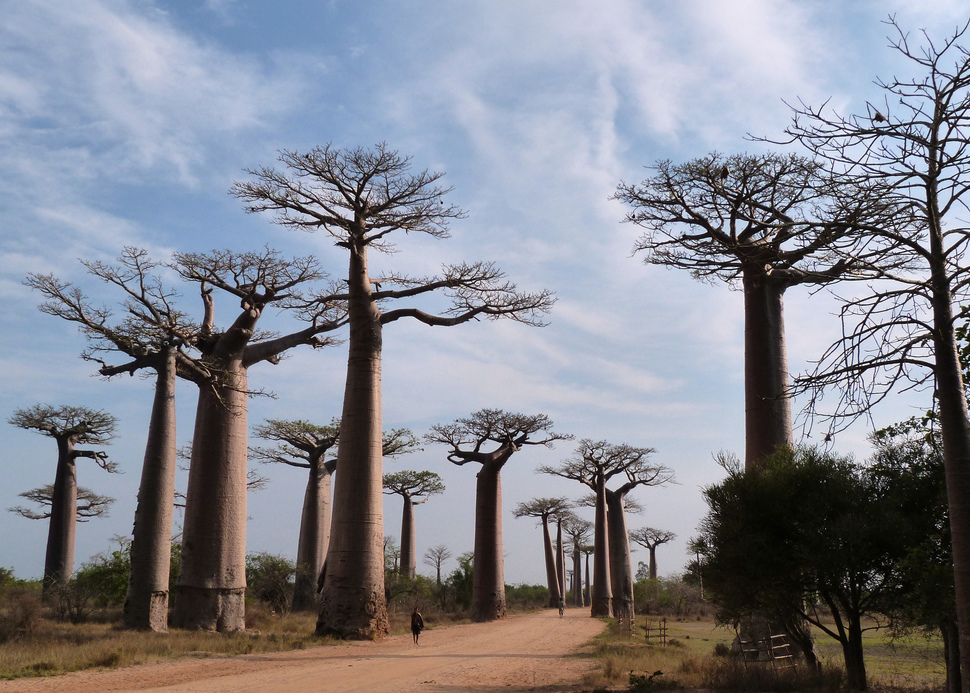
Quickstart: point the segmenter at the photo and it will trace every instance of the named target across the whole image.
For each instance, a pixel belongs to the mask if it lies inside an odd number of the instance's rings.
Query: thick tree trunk
[[[934,293],[936,381],[943,443],[949,519],[951,528],[953,562],[959,638],[960,665],[961,671],[970,671],[970,430],[964,386],[952,325],[952,311],[948,294],[940,295]],[[965,677],[962,684],[964,692],[970,691],[970,677]]]
[[[54,584],[63,584],[70,580],[73,574],[74,552],[76,529],[77,483],[73,442],[65,436],[55,438],[58,448],[58,457],[52,493],[52,500],[43,579],[43,590],[46,594]]]
[[[177,449],[175,407],[176,369],[176,351],[170,348],[160,354],[154,398],[135,514],[131,550],[131,566],[122,622],[125,627],[163,632],[167,631],[173,510]]]
[[[956,621],[947,619],[940,624],[940,630],[944,648],[944,658],[946,670],[946,693],[960,693],[962,677],[960,667],[959,638]]]
[[[382,329],[379,312],[371,297],[365,249],[351,250],[348,284],[350,293],[349,310],[350,333],[347,376],[338,445],[337,470],[333,484],[332,529],[316,630],[317,634],[351,638],[383,638],[389,631],[384,588],[381,375]]]
[[[848,626],[848,638],[842,644],[846,670],[847,683],[850,689],[857,690],[867,690],[867,678],[864,657],[861,621],[857,615],[849,619]]]
[[[401,538],[400,573],[409,579],[414,579],[416,571],[415,540],[414,509],[414,505],[410,496],[404,495]]]
[[[648,547],[649,557],[649,569],[648,575],[649,579],[654,580],[658,579],[657,578],[656,546]]]
[[[610,572],[612,580],[613,599],[612,603],[613,615],[618,618],[631,618],[634,614],[633,569],[627,528],[625,518],[624,502],[625,494],[606,489],[606,494],[608,513]]]
[[[484,463],[478,474],[476,496],[476,512],[473,578],[472,620],[478,622],[497,620],[506,616],[502,522],[501,517],[502,498],[501,489],[501,463],[490,461]]]
[[[547,585],[549,593],[549,599],[548,606],[554,608],[558,606],[558,601],[560,597],[554,552],[547,516],[541,516],[543,536],[544,556],[545,562]]]
[[[792,420],[790,398],[788,387],[788,371],[783,308],[784,286],[770,282],[760,267],[756,270],[745,270],[743,277],[745,328],[744,386],[745,390],[745,469],[755,469],[764,458],[780,447],[792,445]]]
[[[245,629],[245,549],[247,474],[247,372],[239,357],[222,362],[219,385],[201,387],[196,417],[184,519],[180,570],[173,622],[179,628],[229,632]]]
[[[578,544],[574,544],[572,556],[573,568],[573,582],[572,586],[573,598],[573,604],[578,607],[584,606],[583,593],[582,568],[581,552],[579,548]]]
[[[557,520],[556,568],[557,574],[557,584],[560,596],[565,600],[566,590],[565,557],[562,532],[562,524],[561,520]]]
[[[590,570],[589,561],[590,555],[587,553],[585,556],[586,559],[585,564],[585,584],[583,590],[583,606],[591,606],[592,601],[591,596]]]
[[[594,529],[594,556],[593,583],[591,587],[591,617],[608,617],[612,615],[612,595],[610,571],[610,545],[608,527],[608,517],[605,482],[601,473],[596,476],[596,499]]]
[[[330,499],[331,473],[322,460],[318,460],[309,472],[302,513],[297,553],[297,571],[295,582],[293,606],[294,610],[302,611],[315,607],[317,584],[326,559],[330,535]]]

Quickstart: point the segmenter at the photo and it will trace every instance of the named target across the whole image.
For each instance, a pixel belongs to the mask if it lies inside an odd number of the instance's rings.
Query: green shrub
[[[266,552],[247,554],[246,564],[247,596],[267,605],[274,612],[281,615],[289,613],[292,602],[296,569],[295,563],[284,557]]]

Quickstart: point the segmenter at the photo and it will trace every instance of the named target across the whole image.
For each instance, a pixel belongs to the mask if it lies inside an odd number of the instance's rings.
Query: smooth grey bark
[[[177,449],[176,434],[175,395],[177,360],[176,350],[170,346],[157,356],[161,362],[157,370],[156,384],[134,520],[129,579],[123,614],[124,627],[164,632],[168,629],[169,586],[173,511]]]
[[[404,495],[403,500],[402,530],[401,537],[401,552],[400,573],[409,579],[414,579],[416,570],[414,512],[414,503],[410,495]]]
[[[549,598],[548,607],[557,607],[560,596],[558,574],[549,525],[549,519],[548,515],[541,515],[541,522],[543,537],[544,557]]]
[[[557,516],[557,535],[556,562],[557,584],[559,595],[565,601],[566,589],[565,558],[565,551],[563,541],[562,518]]]
[[[382,326],[380,313],[373,298],[367,263],[367,245],[351,242],[348,276],[350,330],[347,373],[340,430],[337,461],[338,471],[333,486],[332,532],[316,628],[317,634],[359,638],[382,638],[389,632],[384,587],[382,475],[382,426],[381,381]]]
[[[506,617],[503,541],[501,512],[502,500],[500,471],[511,455],[511,450],[508,454],[483,463],[477,477],[475,535],[474,551],[472,620],[478,622],[496,620]]]
[[[77,474],[74,455],[74,443],[69,438],[57,437],[56,441],[58,449],[58,456],[53,489],[49,530],[45,558],[43,581],[44,592],[48,591],[53,585],[66,583],[73,574],[76,528]]]
[[[771,281],[762,267],[755,269],[745,267],[743,278],[745,328],[744,332],[745,416],[745,469],[754,469],[769,455],[779,448],[793,446],[791,403],[789,391],[789,377],[785,334],[783,300],[785,284]]]
[[[612,581],[612,605],[613,615],[618,618],[629,618],[633,616],[634,610],[633,577],[632,563],[624,505],[624,501],[627,491],[622,489],[615,491],[607,489],[606,496],[608,511],[608,529],[610,537],[610,570]]]
[[[180,570],[173,624],[180,628],[227,632],[245,629],[245,552],[247,459],[247,373],[239,353],[221,361],[220,383],[200,389],[194,430],[184,519]]]
[[[297,553],[297,572],[295,580],[293,606],[294,610],[304,610],[315,607],[317,584],[327,556],[331,531],[331,516],[330,507],[332,475],[336,463],[318,461],[309,471],[301,519]]]
[[[579,545],[574,543],[572,555],[572,582],[573,604],[578,607],[584,606],[582,572],[581,551]]]
[[[608,529],[608,509],[604,474],[600,471],[596,474],[595,483],[596,504],[595,509],[594,549],[593,583],[591,589],[591,617],[607,617],[612,616],[613,597],[610,564],[610,541]]]

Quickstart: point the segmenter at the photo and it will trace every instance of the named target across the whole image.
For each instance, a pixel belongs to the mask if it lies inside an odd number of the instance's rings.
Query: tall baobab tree
[[[339,302],[308,303],[301,291],[304,285],[323,278],[315,259],[308,257],[286,259],[271,249],[260,252],[235,253],[228,251],[175,254],[172,266],[184,279],[199,284],[205,310],[197,346],[209,375],[200,383],[186,497],[178,591],[173,620],[177,627],[225,632],[244,629],[246,493],[247,489],[247,399],[252,393],[248,387],[248,368],[260,362],[278,363],[283,352],[304,344],[316,348],[332,343],[324,334],[342,326],[345,316]],[[261,333],[256,326],[267,307],[290,308],[308,325],[285,335]],[[216,328],[213,291],[217,289],[240,303],[240,311],[228,329]]]
[[[291,421],[269,419],[263,424],[253,428],[255,437],[279,443],[275,448],[252,447],[249,455],[262,463],[277,463],[308,470],[308,478],[305,492],[298,539],[296,572],[293,603],[293,609],[299,611],[314,607],[317,582],[325,561],[330,534],[330,495],[331,477],[336,466],[336,458],[325,459],[327,452],[337,445],[340,424],[335,420],[325,427],[301,420]]]
[[[501,508],[501,471],[512,455],[527,445],[540,445],[551,448],[556,441],[571,439],[570,435],[553,432],[553,422],[544,414],[528,415],[493,409],[482,409],[465,418],[460,418],[449,424],[433,426],[425,440],[449,445],[448,461],[460,466],[473,462],[481,465],[477,478],[472,617],[473,621],[486,621],[504,618],[506,613]]]
[[[687,270],[698,279],[742,285],[744,305],[745,464],[748,469],[779,447],[791,447],[793,440],[783,303],[785,291],[794,285],[825,285],[838,281],[871,279],[880,273],[872,264],[887,257],[868,245],[862,228],[890,218],[894,206],[881,203],[879,193],[829,173],[821,163],[801,157],[777,154],[724,156],[712,154],[683,164],[661,161],[652,168],[653,175],[639,184],[620,183],[614,197],[633,208],[624,219],[645,229],[633,251],[646,254],[645,262]]]
[[[895,389],[933,388],[943,443],[955,583],[963,690],[970,693],[970,420],[957,337],[958,326],[967,318],[968,265],[965,254],[970,236],[964,214],[970,193],[966,183],[970,174],[970,50],[966,43],[968,23],[940,41],[923,34],[918,45],[890,18],[890,42],[897,53],[911,66],[917,76],[875,81],[881,94],[877,102],[866,102],[860,113],[845,115],[833,111],[827,102],[816,108],[804,103],[795,106],[793,123],[786,129],[786,136],[832,166],[862,181],[878,180],[887,189],[884,198],[901,209],[896,222],[863,229],[874,243],[899,244],[907,250],[908,265],[900,271],[886,271],[886,281],[873,291],[847,300],[842,307],[843,337],[824,354],[817,368],[805,378],[817,394],[835,389],[839,394],[837,413],[843,423],[869,411]]]
[[[570,540],[572,547],[571,553],[573,566],[573,602],[575,606],[581,607],[585,605],[583,585],[582,566],[582,559],[583,547],[588,544],[593,528],[593,523],[583,519],[571,512],[563,515],[563,530]]]
[[[331,480],[336,467],[336,456],[325,457],[339,442],[339,420],[333,419],[329,425],[322,426],[303,421],[267,420],[264,424],[254,427],[254,434],[259,438],[278,442],[275,448],[253,447],[249,451],[252,458],[264,463],[277,463],[308,470],[308,479],[304,497],[297,552],[297,567],[294,590],[293,609],[304,610],[315,606],[315,593],[327,555],[331,530]],[[386,456],[396,456],[413,450],[419,443],[408,429],[395,429],[384,434],[383,447]]]
[[[106,516],[109,508],[116,499],[98,494],[87,488],[78,486],[76,501],[76,522],[85,522],[93,518]],[[22,506],[16,506],[6,509],[28,519],[41,520],[50,518],[53,503],[54,489],[53,483],[30,490],[18,494],[20,497],[38,504],[44,509],[39,512]]]
[[[571,503],[564,497],[557,498],[538,498],[525,502],[520,503],[513,512],[514,517],[530,517],[539,518],[543,536],[544,557],[549,595],[549,607],[556,607],[560,598],[566,596],[560,592],[560,583],[549,525],[550,518],[558,519],[571,507]]]
[[[631,541],[647,549],[649,553],[648,574],[649,579],[653,580],[657,579],[657,569],[656,550],[658,546],[671,541],[677,537],[672,531],[660,530],[648,527],[643,527],[630,532],[629,536]]]
[[[633,613],[633,574],[624,509],[628,493],[638,486],[658,486],[673,480],[673,472],[664,466],[651,464],[649,458],[655,449],[583,439],[579,443],[575,455],[557,467],[543,466],[538,471],[578,481],[594,491],[596,512],[593,590],[591,611],[593,616],[631,617]],[[607,483],[614,478],[621,478],[623,483],[612,489],[607,488]],[[620,573],[614,578],[610,575],[614,571]]]
[[[205,368],[187,353],[198,339],[198,327],[173,305],[175,292],[165,287],[153,273],[159,265],[142,249],[126,246],[116,264],[82,261],[89,273],[119,290],[124,298],[124,319],[113,322],[111,309],[93,306],[80,288],[49,275],[29,274],[26,284],[40,292],[47,299],[39,308],[44,312],[79,324],[91,346],[81,356],[100,364],[100,375],[110,377],[147,369],[155,373],[154,395],[133,527],[129,584],[122,620],[126,627],[163,632],[167,630],[169,577],[176,462],[175,384],[178,375],[198,380],[205,378]],[[132,359],[123,364],[108,364],[100,354],[119,353]]]
[[[415,541],[414,506],[426,502],[430,496],[442,493],[445,488],[440,476],[433,472],[404,470],[383,475],[383,485],[386,493],[400,495],[403,500],[403,509],[401,539],[401,555],[399,573],[410,579],[414,579],[416,566]]]
[[[345,297],[348,304],[350,327],[347,374],[338,453],[338,472],[334,483],[333,532],[321,598],[317,633],[348,637],[383,637],[388,631],[381,556],[382,535],[381,374],[383,327],[405,317],[431,326],[452,326],[479,318],[490,319],[507,318],[538,327],[555,300],[549,292],[520,293],[492,263],[480,262],[445,266],[440,277],[411,277],[390,272],[372,280],[367,251],[389,252],[394,249],[390,238],[416,233],[447,239],[449,221],[465,216],[460,209],[443,201],[449,190],[438,185],[443,173],[410,171],[410,159],[380,144],[373,148],[339,149],[328,145],[303,153],[284,151],[278,156],[286,171],[266,167],[248,171],[254,179],[236,183],[231,191],[253,212],[273,212],[281,225],[306,231],[323,231],[350,255]],[[388,310],[389,303],[430,297],[443,292],[451,303],[438,315],[412,304]]]
[[[56,471],[51,496],[50,520],[43,578],[43,589],[46,593],[53,585],[66,583],[73,573],[77,510],[77,478],[76,461],[80,458],[89,458],[107,472],[117,472],[116,464],[108,460],[106,453],[100,450],[76,449],[81,444],[104,445],[112,440],[116,425],[116,418],[107,412],[81,407],[37,404],[27,408],[16,410],[9,420],[10,424],[23,429],[36,431],[54,439],[58,450]]]

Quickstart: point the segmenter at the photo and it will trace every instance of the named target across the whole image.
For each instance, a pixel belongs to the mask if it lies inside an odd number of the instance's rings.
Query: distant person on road
[[[424,627],[424,621],[416,605],[411,616],[411,629],[414,644],[418,644],[420,632]]]
[[[565,602],[563,597],[559,597],[558,603],[559,613],[560,618],[562,618],[564,613]]]

